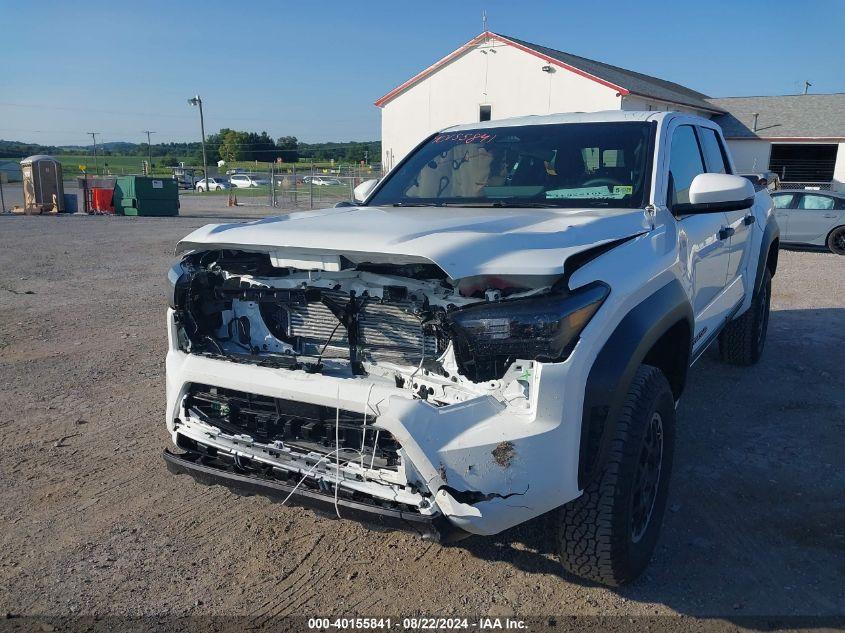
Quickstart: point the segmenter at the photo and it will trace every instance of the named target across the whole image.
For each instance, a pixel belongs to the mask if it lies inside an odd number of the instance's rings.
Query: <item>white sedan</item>
[[[227,179],[219,177],[211,177],[207,178],[202,178],[197,181],[196,186],[196,191],[212,191],[229,189],[231,186]]]
[[[331,178],[325,177],[317,176],[313,177],[312,181],[314,185],[326,186],[333,185],[342,185],[341,181],[335,178]]]
[[[257,176],[248,174],[235,174],[230,177],[230,182],[233,187],[238,188],[247,188],[265,186],[269,186],[269,182],[266,178],[261,178]]]

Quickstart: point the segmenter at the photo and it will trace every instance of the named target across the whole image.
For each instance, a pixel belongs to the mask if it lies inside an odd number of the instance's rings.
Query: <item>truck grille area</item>
[[[416,365],[424,358],[435,358],[438,354],[438,340],[432,326],[424,324],[418,304],[410,299],[383,301],[375,299],[362,301],[354,319],[357,329],[357,344],[363,359],[370,361],[384,360]],[[336,316],[348,309],[350,298],[342,293],[322,290],[322,301],[286,306],[288,327],[287,339],[295,341],[301,353],[318,354],[325,348],[324,357],[347,357],[349,353],[349,335],[347,325]]]
[[[270,397],[196,383],[192,383],[182,403],[185,416],[193,416],[230,435],[248,435],[254,442],[270,445],[278,441],[293,449],[327,454],[339,449],[340,460],[359,460],[362,454],[365,465],[384,469],[397,470],[400,464],[399,445],[388,432],[370,428],[376,417],[368,416],[366,429],[363,414],[341,409],[337,428],[338,444],[335,440],[337,413],[336,408]]]

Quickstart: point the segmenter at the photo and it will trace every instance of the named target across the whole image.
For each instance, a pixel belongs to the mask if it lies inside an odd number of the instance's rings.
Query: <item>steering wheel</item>
[[[608,177],[596,177],[582,183],[581,187],[600,186],[604,185],[609,187],[611,186],[620,185],[624,184],[622,182],[616,179]]]

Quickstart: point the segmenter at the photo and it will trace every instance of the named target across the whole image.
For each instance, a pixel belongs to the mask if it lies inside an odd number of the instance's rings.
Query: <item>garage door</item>
[[[778,174],[783,182],[822,185],[828,185],[833,178],[838,148],[837,144],[773,144],[771,149],[769,169]]]

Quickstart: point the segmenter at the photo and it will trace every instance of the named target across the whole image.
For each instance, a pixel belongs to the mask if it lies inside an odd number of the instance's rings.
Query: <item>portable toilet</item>
[[[53,157],[45,155],[36,155],[25,158],[21,162],[25,213],[39,213],[55,211],[60,212],[64,211],[64,195],[61,163]]]

